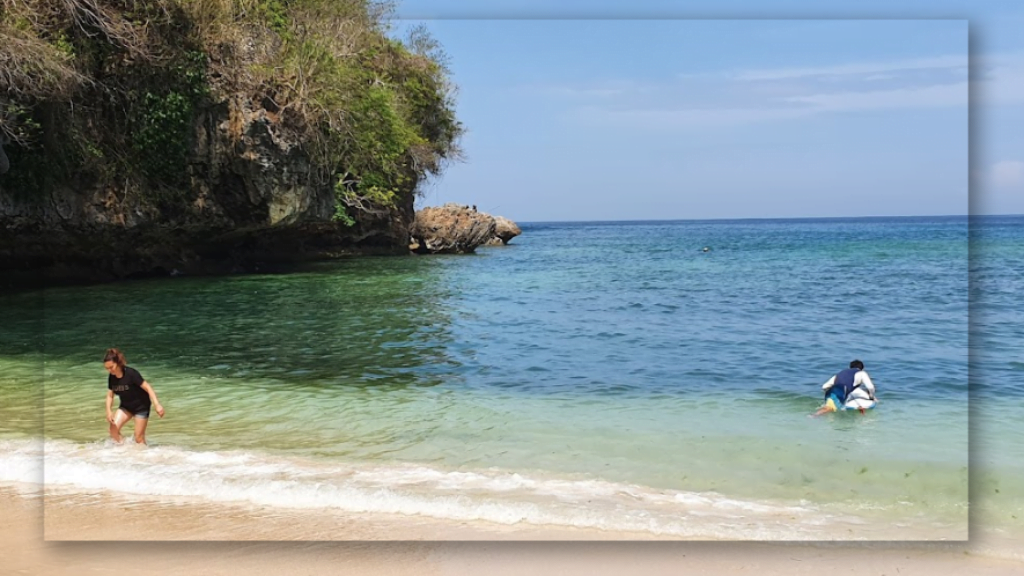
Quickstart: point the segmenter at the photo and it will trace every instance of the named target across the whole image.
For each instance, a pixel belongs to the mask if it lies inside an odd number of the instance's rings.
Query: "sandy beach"
[[[910,575],[970,573],[975,576],[1024,574],[1024,563],[978,556],[968,544],[805,543],[797,544],[717,542],[628,542],[632,534],[574,530],[546,530],[533,527],[500,527],[381,516],[336,516],[184,502],[158,504],[96,495],[92,496],[48,494],[44,499],[29,488],[0,490],[0,557],[4,558],[1,574],[111,574],[124,570],[126,552],[153,574],[327,574],[344,573],[377,575],[562,574],[815,574],[840,569],[843,574]],[[357,539],[361,542],[330,542],[326,540]],[[380,539],[407,540],[403,542],[373,542]],[[615,540],[611,542],[578,542],[574,540]],[[292,541],[280,542],[283,533]]]

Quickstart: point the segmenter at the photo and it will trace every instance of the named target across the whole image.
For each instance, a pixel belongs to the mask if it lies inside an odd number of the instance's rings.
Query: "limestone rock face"
[[[410,231],[412,241],[409,248],[419,253],[471,253],[495,235],[496,225],[495,218],[487,214],[481,213],[461,204],[450,203],[440,207],[429,207],[416,212],[415,219]]]
[[[256,226],[261,227],[285,226],[304,222],[329,220],[333,211],[333,196],[329,186],[316,180],[298,134],[288,128],[288,123],[276,106],[264,107],[242,98],[234,97],[219,106],[208,110],[200,116],[195,135],[196,145],[190,163],[190,170],[198,202],[193,208],[199,215],[230,214],[234,227]]]
[[[188,160],[186,188],[155,194],[136,181],[113,188],[84,181],[35,195],[13,189],[0,177],[0,278],[11,272],[45,276],[54,281],[104,281],[133,276],[161,275],[173,270],[185,273],[217,273],[255,269],[258,263],[295,261],[351,253],[404,253],[414,215],[412,190],[403,196],[399,206],[374,214],[360,214],[354,226],[347,227],[333,221],[335,198],[332,184],[314,171],[301,139],[284,111],[271,104],[231,95],[200,110],[194,121],[192,147]],[[9,175],[18,170],[18,165],[10,165]]]
[[[0,175],[5,174],[9,169],[9,160],[5,153],[3,149],[3,145],[7,143],[5,138],[0,137]]]

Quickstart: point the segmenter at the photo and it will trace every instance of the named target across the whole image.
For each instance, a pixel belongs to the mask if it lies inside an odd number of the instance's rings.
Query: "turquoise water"
[[[290,274],[150,280],[84,288],[74,287],[4,296],[0,391],[8,481],[33,474],[31,438],[46,437],[45,484],[68,491],[118,490],[150,497],[187,496],[279,506],[393,512],[463,520],[581,526],[698,538],[813,539],[966,539],[970,525],[991,524],[1010,534],[1019,529],[1021,450],[1003,431],[1020,429],[1019,373],[1020,313],[1014,310],[1024,243],[1020,218],[973,230],[970,282],[967,218],[864,219],[528,224],[513,244],[462,257],[363,258],[319,265]],[[124,470],[124,449],[105,443],[103,348],[118,345],[159,393],[169,415],[150,424],[150,449],[131,455],[151,465]],[[806,418],[821,403],[820,384],[854,358],[863,359],[878,388],[881,405],[874,412]],[[986,498],[971,513],[967,496]],[[968,319],[968,299],[982,311]]]

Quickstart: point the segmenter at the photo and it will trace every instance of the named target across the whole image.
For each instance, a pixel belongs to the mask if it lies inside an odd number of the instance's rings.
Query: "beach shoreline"
[[[975,576],[1024,574],[1024,562],[977,556],[970,543],[771,543],[687,541],[634,541],[638,535],[579,529],[550,529],[533,526],[497,526],[378,514],[334,514],[191,502],[158,503],[99,494],[80,495],[42,494],[29,485],[0,487],[0,555],[11,574],[108,574],[130,553],[155,574],[277,574],[281,573],[330,574],[344,567],[348,573],[441,575],[534,573],[581,574],[675,574],[684,569],[692,573],[736,574],[816,574],[842,566],[845,574],[958,574],[968,572]]]

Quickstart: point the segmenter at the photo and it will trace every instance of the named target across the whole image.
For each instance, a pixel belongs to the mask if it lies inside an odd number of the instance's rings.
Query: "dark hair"
[[[859,370],[864,370],[864,364],[859,360],[854,359],[850,364],[850,368],[855,368]]]
[[[115,348],[110,348],[106,351],[103,362],[113,361],[116,364],[122,368],[126,366],[126,359],[123,353],[119,349]]]

